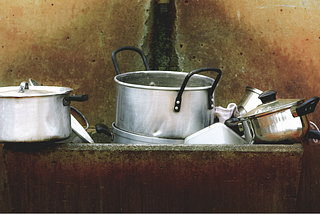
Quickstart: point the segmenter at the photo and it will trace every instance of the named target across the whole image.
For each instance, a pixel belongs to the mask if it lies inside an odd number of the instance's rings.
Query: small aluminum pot
[[[262,102],[259,98],[259,94],[260,95],[264,92],[256,88],[253,88],[249,86],[247,86],[245,92],[246,90],[246,93],[242,98],[238,105],[238,109],[240,116],[241,116],[254,109],[259,105],[263,103]]]
[[[23,82],[18,86],[0,87],[0,138],[0,142],[11,143],[26,142],[24,143],[51,141],[56,141],[68,138],[71,134],[70,115],[70,101],[84,101],[88,99],[88,95],[84,95],[70,96],[71,88],[50,86],[29,86],[27,82]]]
[[[319,97],[314,97],[305,102],[304,99],[282,99],[276,100],[276,92],[272,91],[267,91],[259,96],[263,103],[256,108],[244,115],[238,118],[231,118],[224,123],[240,135],[245,135],[246,142],[251,144],[256,143],[292,143],[302,141],[308,138],[313,138],[320,139],[320,132],[314,130],[310,130],[310,123],[306,115],[313,112],[319,100]]]
[[[125,46],[113,52],[112,58],[118,75],[114,79],[116,83],[117,91],[117,101],[115,126],[121,130],[139,135],[149,136],[150,137],[183,139],[192,134],[210,125],[214,122],[214,112],[215,108],[214,91],[218,83],[221,76],[221,70],[216,68],[208,67],[195,70],[189,73],[172,71],[143,71],[129,72],[121,74],[115,56],[120,50],[133,50],[138,52],[144,60],[147,70],[148,68],[144,54],[137,48]],[[204,71],[213,71],[218,73],[215,80],[209,77],[196,74]]]

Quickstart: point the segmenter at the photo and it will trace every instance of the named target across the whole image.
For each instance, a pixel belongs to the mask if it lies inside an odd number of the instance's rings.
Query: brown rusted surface
[[[180,63],[180,68],[186,71],[202,67],[212,66],[222,69],[222,77],[216,92],[216,104],[226,107],[228,103],[233,102],[237,103],[245,93],[245,87],[249,86],[265,90],[273,89],[278,92],[277,96],[283,98],[310,98],[314,96],[319,96],[320,87],[319,83],[320,79],[319,71],[320,65],[318,58],[320,54],[319,42],[320,38],[320,30],[317,26],[319,15],[319,3],[310,1],[254,1],[241,0],[236,2],[231,0],[199,1],[195,0],[177,1],[177,27],[176,48]],[[320,108],[317,108],[314,114],[310,115],[311,119],[320,124]],[[215,73],[207,75],[215,77]]]
[[[310,143],[303,144],[304,153],[303,158],[303,162],[299,187],[299,191],[297,201],[297,207],[296,211],[299,212],[310,213],[314,212],[319,213],[320,209],[319,199],[320,197],[320,161],[319,163],[320,144]]]
[[[111,52],[121,46],[130,45],[142,48],[150,60],[149,48],[154,41],[150,41],[149,31],[153,26],[153,6],[156,2],[149,0],[128,1],[120,0],[36,1],[27,0],[23,1],[1,0],[0,5],[1,10],[0,17],[0,86],[18,85],[22,81],[31,77],[45,85],[67,86],[73,88],[75,94],[89,93],[89,101],[81,103],[72,102],[72,106],[77,107],[87,118],[92,127],[100,121],[110,126],[115,119],[115,85],[113,79],[115,73],[111,60]],[[188,71],[202,67],[212,66],[222,69],[223,74],[216,92],[216,105],[226,106],[230,102],[238,103],[245,92],[246,85],[263,90],[272,89],[278,91],[279,98],[308,98],[319,95],[319,47],[320,29],[318,25],[319,16],[318,1],[255,1],[209,0],[205,1],[191,0],[175,1],[175,33],[172,38],[179,64],[177,70]],[[304,163],[304,169],[298,203],[299,210],[320,212],[318,200],[319,171],[317,161],[320,150],[307,148]],[[120,69],[124,72],[144,69],[138,54],[127,52],[118,55]],[[32,200],[32,204],[22,206],[14,205],[16,210],[28,207],[40,210],[42,201],[44,210],[50,208],[66,210],[73,206],[66,202],[62,203],[60,196],[51,196],[55,202],[64,204],[56,206],[43,198]],[[219,202],[215,210],[221,210],[229,202],[229,198],[221,193],[223,197],[209,195],[210,199]],[[28,160],[27,154],[13,153],[9,152],[10,164],[20,169],[18,163],[13,161],[16,156],[22,160]],[[56,186],[46,181],[42,181],[44,187],[41,191],[49,193],[48,187],[58,187],[62,193],[67,191],[67,184]],[[45,169],[47,162],[42,154],[29,159],[32,163],[36,162]],[[23,186],[24,200],[36,198],[35,190],[28,190]],[[308,118],[320,125],[320,109],[316,108],[315,112]],[[51,176],[51,171],[39,170],[32,177]],[[0,205],[5,204],[6,211],[11,209],[11,205],[6,202],[6,196],[1,195]],[[120,171],[123,167],[120,162],[112,163],[106,162]],[[15,182],[21,182],[18,171],[11,171],[11,176],[18,175]],[[142,188],[140,192],[156,195],[155,187],[150,192]],[[32,170],[25,174],[23,182],[29,181]],[[84,176],[72,171],[74,176],[84,182]],[[139,191],[128,180],[120,179],[123,183],[129,182],[132,190]],[[247,206],[253,210],[258,210],[258,206],[253,203]],[[84,190],[73,184],[73,189],[76,193]],[[172,209],[185,209],[170,202]],[[220,179],[210,169],[210,178]],[[169,190],[160,193],[172,199]],[[99,205],[109,206],[105,197]],[[71,154],[79,154],[74,151],[65,151],[64,155]],[[7,194],[7,187],[2,186],[0,190]],[[2,176],[0,182],[4,182],[3,168],[0,168]],[[213,189],[212,185],[208,180],[202,181]],[[151,207],[152,201],[140,206]],[[76,164],[82,173],[88,171]],[[64,182],[74,183],[70,177]],[[75,200],[75,205],[86,206]],[[61,158],[72,163],[76,160]],[[253,191],[251,196],[257,196],[253,202],[259,198]],[[49,164],[49,169],[59,171]],[[104,189],[102,193],[112,198]],[[130,194],[123,189],[120,194]],[[33,169],[27,161],[27,169]],[[270,164],[275,163],[273,159],[268,160]],[[72,197],[68,191],[69,203]],[[215,74],[206,74],[215,78]],[[262,190],[256,185],[255,190]],[[16,187],[14,197],[18,194]],[[89,198],[95,199],[92,193]],[[261,153],[255,154],[257,159]],[[55,153],[49,151],[47,155]],[[169,203],[161,205],[167,207]],[[227,202],[222,202],[225,197]],[[261,205],[266,207],[268,203]]]
[[[140,47],[146,54],[149,61],[158,56],[150,53],[150,47],[157,47],[157,37],[150,37],[151,29],[155,28],[153,20],[157,3],[151,0],[128,1],[122,0],[104,0],[54,1],[22,1],[2,0],[0,4],[2,10],[0,18],[0,55],[1,77],[0,86],[18,85],[22,81],[32,77],[43,84],[73,87],[75,94],[89,93],[89,101],[82,103],[71,103],[87,116],[91,126],[99,122],[111,125],[115,117],[115,87],[113,79],[115,73],[111,58],[112,51],[119,47],[128,45]],[[175,7],[171,2],[172,14],[176,14],[171,20],[176,22],[167,24],[175,27],[164,39],[175,45],[170,53],[174,53],[174,59],[165,59],[163,63],[172,61],[180,63],[170,65],[174,70],[189,71],[202,67],[212,66],[222,69],[223,75],[216,92],[216,104],[224,107],[231,102],[239,102],[244,93],[247,85],[264,90],[272,89],[277,91],[280,98],[308,98],[319,95],[319,61],[316,57],[320,54],[319,41],[320,29],[316,26],[319,18],[318,2],[293,0],[289,2],[280,2],[275,0],[254,2],[242,0],[235,2],[231,0],[202,1],[190,0],[174,1]],[[139,55],[133,53],[122,53],[119,57],[120,70],[125,71],[144,70]],[[316,108],[316,113],[309,116],[315,123],[320,123],[320,109]],[[215,77],[215,73],[207,75]]]
[[[171,145],[157,145],[85,144],[61,144],[57,146],[50,145],[39,148],[24,147],[19,149],[13,145],[5,145],[6,166],[13,212],[36,212],[242,212],[290,212],[295,210],[295,206],[300,175],[300,167],[302,155],[302,148],[300,144],[292,145],[229,145],[201,146]]]
[[[5,161],[2,150],[4,145],[5,144],[0,144],[0,212],[11,212],[12,210],[11,203],[11,199],[9,193],[8,183],[6,170],[5,165]]]
[[[111,60],[111,53],[120,46],[131,45],[139,47],[143,45],[143,38],[145,34],[145,23],[148,17],[149,0],[131,1],[118,0],[114,1],[105,0],[55,1],[17,1],[5,0],[0,2],[1,11],[0,20],[0,64],[1,68],[0,75],[0,86],[19,85],[20,82],[33,78],[44,85],[68,86],[74,89],[74,94],[89,93],[89,101],[81,103],[73,102],[72,106],[77,107],[88,119],[91,125],[100,122],[110,124],[114,121],[115,97],[115,90],[113,78],[116,74]],[[134,58],[138,57],[132,54],[118,56],[129,62],[121,62],[122,70],[137,70],[141,65],[134,63]]]

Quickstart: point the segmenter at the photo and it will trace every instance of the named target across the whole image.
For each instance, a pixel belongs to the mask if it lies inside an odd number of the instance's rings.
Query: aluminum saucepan
[[[163,138],[184,138],[208,126],[214,122],[214,112],[215,108],[214,91],[218,83],[221,76],[221,70],[213,67],[200,68],[189,73],[173,71],[143,71],[129,72],[121,74],[116,59],[116,54],[122,50],[130,50],[137,51],[142,57],[147,69],[149,68],[142,51],[134,47],[126,46],[113,51],[112,58],[118,75],[114,79],[116,83],[117,93],[116,115],[115,126],[119,129],[128,132],[140,135]],[[218,73],[215,80],[209,77],[197,74],[205,71],[212,71]]]
[[[28,143],[33,142],[56,141],[68,138],[71,134],[70,115],[70,105],[71,101],[84,101],[88,99],[88,95],[70,95],[73,89],[67,87],[45,86],[29,86],[28,82],[23,82],[18,86],[0,87],[0,138],[0,142],[12,143],[23,142]]]
[[[81,118],[85,121],[86,125],[86,128],[83,128],[82,126],[72,114],[70,114],[71,118],[71,127],[73,132],[75,132],[77,136],[85,142],[92,143],[94,143],[93,139],[91,137],[86,131],[89,127],[89,124],[87,120],[83,114],[77,109],[74,107],[70,106],[70,109],[74,110],[77,114],[81,116]],[[42,86],[42,84],[31,78],[29,78],[29,82],[30,86]]]
[[[314,97],[304,102],[304,99],[276,99],[276,91],[267,91],[259,96],[263,104],[252,110],[239,118],[232,118],[225,121],[226,125],[235,131],[240,135],[244,134],[247,143],[290,143],[302,141],[308,138],[313,138],[320,139],[320,132],[314,130],[310,130],[310,124],[307,115],[313,112],[319,100],[319,97]]]

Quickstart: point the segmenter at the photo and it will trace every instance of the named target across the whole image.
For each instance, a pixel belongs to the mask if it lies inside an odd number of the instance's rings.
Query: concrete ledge
[[[303,149],[301,144],[275,145],[153,145],[101,144],[70,143],[64,144],[43,144],[39,145],[6,144],[3,149],[4,163],[7,175],[7,189],[11,198],[6,198],[1,202],[10,204],[12,212],[291,212],[295,211],[301,168]]]
[[[159,144],[116,144],[112,143],[104,144],[86,144],[88,143],[78,144],[71,143],[67,144],[60,145],[55,149],[76,150],[103,150],[114,151],[118,150],[129,151],[219,151],[250,152],[290,152],[302,154],[304,149],[300,143],[294,144],[255,144],[235,145],[231,144],[219,145],[189,145],[179,144],[173,145],[163,144],[157,145]]]

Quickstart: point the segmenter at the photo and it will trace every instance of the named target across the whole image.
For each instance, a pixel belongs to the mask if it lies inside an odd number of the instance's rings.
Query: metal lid
[[[73,89],[66,87],[46,86],[29,86],[29,88],[24,90],[23,92],[19,92],[21,87],[17,86],[9,86],[7,87],[0,87],[0,97],[4,98],[5,97],[12,97],[12,98],[16,97],[20,98],[25,97],[38,97],[51,96],[61,94],[65,94],[70,93]]]
[[[241,118],[255,117],[259,117],[268,114],[287,109],[293,107],[291,106],[296,106],[302,104],[304,101],[304,99],[281,99],[275,100],[275,96],[276,92],[272,91],[267,91],[260,95],[259,97],[263,102],[263,104],[259,105],[259,106],[240,117]]]

